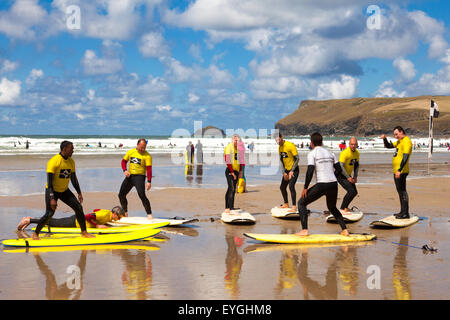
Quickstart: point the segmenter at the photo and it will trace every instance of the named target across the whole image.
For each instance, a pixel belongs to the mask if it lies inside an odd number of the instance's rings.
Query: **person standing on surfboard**
[[[401,211],[393,215],[398,219],[409,219],[409,198],[406,189],[406,179],[409,173],[409,160],[412,153],[412,143],[409,137],[405,133],[404,129],[400,126],[394,127],[394,137],[398,140],[393,143],[388,141],[385,134],[381,135],[385,148],[396,148],[396,152],[394,154],[392,162],[395,186],[398,193],[401,207]]]
[[[302,236],[308,236],[308,220],[307,205],[317,200],[324,195],[326,196],[327,208],[338,222],[342,229],[341,235],[350,236],[341,213],[336,206],[338,192],[338,188],[335,170],[338,175],[342,169],[334,154],[322,147],[323,138],[321,134],[317,132],[311,135],[311,150],[308,155],[308,166],[305,179],[304,188],[302,192],[300,200],[298,202],[298,208],[301,222],[302,230],[295,235]],[[307,189],[310,183],[315,171],[317,182],[313,187]]]
[[[230,213],[234,208],[234,203],[237,181],[238,183],[238,178],[242,178],[243,168],[246,164],[241,164],[239,160],[238,143],[241,137],[237,134],[232,135],[232,141],[226,146],[224,151],[226,167],[225,174],[227,181],[228,186],[227,191],[225,195],[225,212]]]
[[[339,162],[341,169],[341,173],[336,176],[339,183],[348,193],[345,195],[341,205],[341,210],[344,210],[346,212],[351,212],[349,206],[352,200],[356,197],[357,193],[356,185],[357,181],[358,172],[359,164],[359,152],[357,149],[357,145],[358,145],[356,137],[352,137],[349,142],[349,146],[340,153]],[[353,177],[351,176],[353,172]]]
[[[86,224],[85,217],[82,206],[83,198],[77,177],[75,173],[75,162],[71,157],[73,153],[74,149],[73,143],[65,140],[60,143],[60,153],[52,157],[47,164],[47,181],[45,193],[46,213],[37,221],[37,226],[31,237],[35,240],[39,240],[39,234],[41,230],[53,216],[56,210],[58,198],[66,204],[73,209],[81,230],[81,235],[86,238],[95,237],[86,231]],[[78,200],[69,188],[69,180],[71,181],[78,195]]]
[[[116,221],[124,217],[125,212],[121,206],[116,206],[110,210],[104,209],[95,209],[90,213],[85,215],[87,227],[92,228],[107,228],[106,222]],[[52,218],[48,221],[48,226],[51,227],[74,228],[80,227],[75,215],[72,216],[58,219]],[[39,223],[39,219],[29,217],[23,217],[17,228],[18,231],[23,231],[30,224],[35,224]]]
[[[145,209],[148,218],[152,220],[152,212],[150,202],[147,197],[145,192],[151,189],[152,169],[152,156],[146,151],[147,141],[144,139],[139,139],[137,143],[137,147],[128,151],[122,160],[121,164],[125,177],[120,189],[118,197],[119,197],[120,203],[125,212],[125,216],[128,216],[128,202],[126,196],[134,186],[135,187]],[[129,168],[127,170],[127,162],[130,161]],[[145,181],[146,175],[147,173],[147,184]]]
[[[291,142],[284,140],[282,135],[280,132],[275,139],[279,147],[278,149],[280,157],[281,166],[282,174],[282,178],[280,188],[284,202],[279,208],[289,208],[289,204],[287,190],[288,184],[290,189],[292,204],[292,208],[288,211],[293,213],[297,212],[296,202],[296,192],[295,185],[299,175],[299,157],[297,147]]]

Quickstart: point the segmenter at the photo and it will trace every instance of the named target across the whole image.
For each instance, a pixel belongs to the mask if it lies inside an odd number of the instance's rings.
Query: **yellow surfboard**
[[[166,221],[164,222],[159,222],[152,224],[140,225],[136,225],[130,226],[128,225],[119,227],[99,228],[87,228],[87,233],[98,234],[102,234],[125,233],[139,231],[145,229],[153,229],[162,227],[166,226],[171,223]],[[48,226],[44,226],[41,230],[41,232],[46,233],[50,232],[53,233],[74,233],[81,234],[81,228],[59,227],[50,227],[50,231]],[[31,229],[34,231],[35,227]]]
[[[345,236],[338,234],[312,234],[308,236],[299,236],[292,234],[266,234],[244,233],[244,235],[250,238],[261,241],[275,243],[292,243],[301,244],[324,243],[339,243],[361,241],[367,241],[372,240],[376,238],[376,236],[372,234],[352,234],[349,236]]]
[[[141,230],[127,233],[105,234],[99,234],[92,238],[86,238],[79,235],[71,234],[63,235],[59,235],[56,237],[43,237],[39,240],[34,240],[31,238],[9,239],[2,241],[3,246],[26,247],[43,247],[66,246],[94,245],[119,243],[139,240],[151,237],[161,231],[158,229],[144,228]]]
[[[3,250],[3,252],[8,253],[15,253],[36,252],[40,253],[49,252],[55,252],[78,251],[88,250],[93,251],[101,251],[123,249],[143,250],[150,251],[155,251],[160,249],[158,246],[145,244],[141,245],[137,244],[130,244],[127,243],[123,244],[115,244],[93,245],[67,246],[53,247],[41,247],[19,248],[12,248]]]

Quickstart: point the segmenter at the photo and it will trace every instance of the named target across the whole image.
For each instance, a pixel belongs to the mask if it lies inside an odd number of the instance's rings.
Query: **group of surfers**
[[[85,215],[82,207],[83,197],[76,174],[75,163],[72,157],[74,150],[73,143],[65,140],[60,145],[60,151],[47,162],[47,181],[45,189],[46,212],[41,218],[24,217],[17,226],[17,230],[23,230],[31,223],[37,224],[31,238],[38,240],[40,232],[45,225],[53,227],[80,227],[82,237],[94,237],[87,232],[87,227],[105,228],[107,222],[114,221],[128,215],[128,206],[127,195],[134,186],[146,212],[148,218],[152,220],[152,208],[145,192],[151,190],[152,170],[152,156],[146,151],[147,140],[139,139],[135,148],[128,151],[123,158],[121,164],[124,176],[118,196],[120,204],[111,210],[97,209]],[[347,192],[341,204],[342,212],[350,212],[349,205],[358,193],[356,188],[359,164],[359,155],[357,139],[351,138],[348,147],[342,151],[338,161],[335,155],[323,146],[323,139],[320,133],[316,132],[311,135],[310,150],[307,157],[307,165],[304,186],[297,204],[295,185],[299,175],[299,163],[300,159],[296,146],[291,142],[285,141],[281,133],[275,137],[280,158],[282,176],[280,188],[284,203],[278,208],[286,208],[290,212],[299,212],[302,230],[295,235],[308,237],[308,205],[326,195],[327,208],[336,219],[342,230],[341,234],[348,236],[349,232],[346,226],[341,211],[336,208],[339,183]],[[384,134],[381,137],[386,148],[396,148],[392,162],[395,185],[400,199],[401,211],[394,216],[399,219],[409,218],[408,195],[406,189],[406,178],[409,172],[409,161],[412,150],[412,143],[402,127],[396,126],[393,131],[396,142],[389,142]],[[225,196],[225,212],[233,214],[235,193],[238,179],[243,177],[245,166],[245,153],[239,147],[242,142],[240,136],[235,133],[224,151],[226,167],[225,174],[228,186]],[[65,218],[53,219],[59,199],[73,209],[75,215]],[[70,181],[78,194],[77,198],[68,187]],[[287,189],[288,185],[291,193],[292,208],[289,204]],[[317,182],[314,186],[308,187],[315,173]]]

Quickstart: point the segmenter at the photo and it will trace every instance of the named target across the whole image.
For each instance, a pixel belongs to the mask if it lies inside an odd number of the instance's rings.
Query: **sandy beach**
[[[346,245],[307,246],[293,245],[269,245],[244,237],[244,232],[265,233],[293,233],[300,230],[299,220],[280,220],[270,216],[270,209],[283,201],[279,189],[279,174],[256,182],[250,178],[259,171],[256,166],[247,177],[248,193],[236,195],[236,206],[245,209],[254,215],[257,221],[255,225],[243,226],[225,225],[219,219],[224,207],[225,181],[221,166],[204,167],[199,182],[195,165],[191,174],[185,175],[184,166],[174,166],[162,160],[161,168],[165,168],[164,183],[156,178],[148,194],[155,217],[194,217],[200,221],[185,227],[164,227],[159,236],[159,240],[124,248],[110,247],[80,250],[23,252],[2,248],[0,263],[7,272],[0,275],[0,299],[89,299],[99,296],[106,299],[376,299],[448,299],[448,270],[450,258],[449,207],[450,182],[448,156],[444,155],[429,166],[423,161],[411,162],[411,176],[407,182],[411,212],[421,217],[419,223],[407,228],[392,230],[371,229],[368,223],[399,211],[399,202],[390,170],[389,158],[361,166],[358,195],[351,203],[365,212],[364,219],[348,226],[352,233],[375,233],[378,239],[369,243]],[[16,237],[14,230],[23,215],[39,217],[44,213],[44,200],[42,186],[38,177],[47,160],[40,157],[23,158],[4,167],[12,169],[0,176],[17,175],[18,166],[29,171],[21,184],[25,188],[27,179],[37,179],[35,191],[28,195],[5,195],[0,197],[0,213],[3,218],[0,234],[1,239]],[[111,185],[104,189],[117,191],[83,191],[85,212],[98,208],[110,208],[118,204],[117,192],[123,178],[120,171],[106,181]],[[120,157],[90,156],[76,160],[82,189],[88,188],[90,180],[83,180],[83,171],[115,170]],[[310,233],[337,233],[340,227],[325,222],[325,198],[311,204]],[[81,287],[73,290],[67,287],[67,267],[77,265],[81,271]],[[146,216],[136,192],[132,191],[129,195],[129,216]],[[380,287],[373,289],[367,284],[373,265],[380,269]],[[73,214],[67,206],[59,202],[55,218]],[[298,196],[302,189],[305,169],[302,165],[296,189]],[[426,252],[420,248],[427,244],[439,249],[436,253]],[[338,206],[345,193],[339,186]],[[154,166],[154,175],[158,178],[158,166]],[[175,183],[168,183],[172,174]]]

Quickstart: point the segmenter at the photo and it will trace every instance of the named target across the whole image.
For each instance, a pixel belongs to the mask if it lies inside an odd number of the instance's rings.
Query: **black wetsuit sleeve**
[[[80,193],[81,195],[81,191],[78,180],[74,171],[72,174],[71,172],[71,179],[70,177],[72,184],[79,195]]]
[[[305,178],[304,189],[306,189],[308,188],[313,176],[315,170],[315,166],[313,165],[308,165]]]
[[[359,163],[357,160],[354,165],[354,178],[357,178],[358,175]]]
[[[344,163],[343,162],[339,162],[339,165],[341,169],[342,174],[348,179],[349,177],[350,179],[350,177],[345,169]]]
[[[335,174],[336,176],[344,172],[346,171],[344,170],[342,170],[340,163],[341,162],[337,162],[334,164]]]
[[[285,171],[286,170],[284,165],[283,158],[280,153],[280,159],[282,171],[283,175]]]
[[[54,197],[53,184],[53,180],[54,174],[49,172],[47,174],[47,188],[49,192],[50,198],[53,199]]]
[[[389,141],[389,143],[387,139],[388,138],[385,138],[383,139],[384,145],[387,149],[388,148],[394,148],[394,147],[393,143]]]
[[[399,171],[401,172],[406,164],[410,155],[408,154],[403,154],[403,156],[402,160],[400,164],[400,166],[398,170]]]
[[[291,171],[295,170],[298,166],[299,160],[299,156],[293,156],[294,160],[293,167],[292,165]]]

